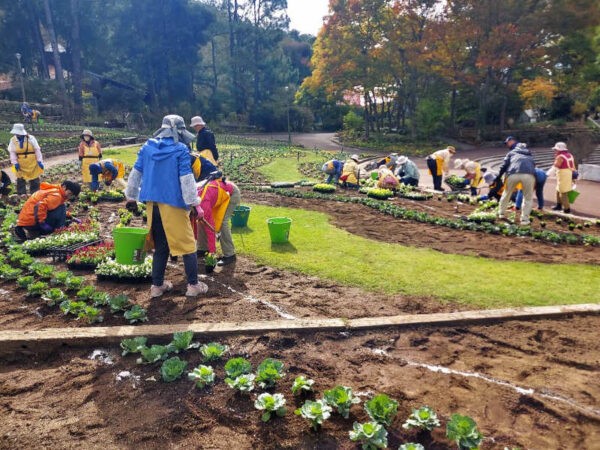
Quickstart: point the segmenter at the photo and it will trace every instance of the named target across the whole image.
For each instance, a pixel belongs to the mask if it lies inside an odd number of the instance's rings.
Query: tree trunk
[[[68,104],[66,94],[66,90],[59,50],[49,3],[49,0],[44,0],[43,2],[45,11],[47,28],[50,40],[52,46],[56,80],[58,81],[61,99],[66,114],[68,112]]]
[[[42,79],[49,79],[48,66],[45,53],[44,45],[40,29],[41,22],[39,12],[37,7],[34,2],[25,2],[28,7],[29,11],[32,22],[32,30],[34,37],[35,44],[39,53],[40,57],[40,65],[39,72]]]
[[[365,126],[365,138],[368,139],[370,135],[370,129],[371,121],[369,109],[369,98],[368,94],[365,89],[365,91],[363,96],[364,102]]]
[[[82,89],[82,78],[81,55],[80,34],[79,11],[79,0],[71,0],[70,4],[71,8],[72,22],[72,40],[71,45],[72,67],[73,92],[74,112],[74,117],[79,120],[83,114]]]

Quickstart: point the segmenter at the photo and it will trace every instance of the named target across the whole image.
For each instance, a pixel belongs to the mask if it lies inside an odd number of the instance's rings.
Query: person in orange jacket
[[[65,202],[70,199],[77,197],[81,189],[79,184],[75,182],[67,180],[60,185],[42,182],[39,190],[37,191],[28,198],[18,216],[17,225],[14,230],[15,235],[20,242],[27,240],[27,231],[33,234],[50,234],[57,228],[64,226],[66,219],[66,209]]]

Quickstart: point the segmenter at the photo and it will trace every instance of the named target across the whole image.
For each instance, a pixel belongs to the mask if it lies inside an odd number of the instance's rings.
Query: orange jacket
[[[27,200],[18,216],[17,226],[33,226],[46,220],[48,211],[53,210],[65,203],[67,197],[64,189],[59,185],[42,182],[40,186],[40,190],[31,195]]]

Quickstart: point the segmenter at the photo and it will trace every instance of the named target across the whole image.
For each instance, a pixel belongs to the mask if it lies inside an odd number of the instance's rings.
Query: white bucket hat
[[[568,151],[568,149],[566,143],[562,142],[557,142],[554,146],[552,150],[563,151]]]
[[[409,159],[405,156],[399,156],[397,160],[397,164],[400,165],[404,165],[408,160]]]
[[[359,156],[356,154],[354,154],[350,156],[350,159],[354,160],[355,162],[359,162]]]
[[[193,127],[197,125],[204,126],[206,125],[205,121],[203,120],[201,116],[195,116],[191,118],[191,121],[190,126]]]
[[[456,159],[454,162],[454,167],[455,169],[459,169],[469,160],[464,159]]]
[[[15,123],[13,126],[11,132],[10,130],[10,134],[18,135],[22,135],[24,136],[28,134],[25,129],[24,125],[20,123]]]

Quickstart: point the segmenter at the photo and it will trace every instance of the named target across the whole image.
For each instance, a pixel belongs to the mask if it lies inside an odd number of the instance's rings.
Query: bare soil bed
[[[496,449],[514,446],[536,449],[600,449],[600,344],[597,338],[600,315],[568,317],[562,320],[514,321],[490,325],[420,328],[401,332],[392,329],[355,333],[273,333],[255,337],[235,337],[219,340],[231,346],[231,354],[248,356],[254,367],[266,356],[283,360],[288,374],[276,387],[288,399],[288,415],[264,424],[253,404],[255,395],[239,396],[223,383],[223,362],[216,364],[217,382],[213,389],[200,390],[184,379],[169,384],[160,381],[159,365],[136,366],[134,356],[121,357],[116,345],[101,349],[110,358],[90,358],[95,348],[84,347],[40,348],[0,360],[0,448],[208,448],[212,449],[265,448],[359,448],[347,438],[353,421],[367,421],[362,405],[354,405],[349,421],[335,415],[315,434],[307,422],[291,412],[302,403],[291,396],[290,387],[294,377],[303,373],[316,380],[316,396],[339,383],[350,386],[366,400],[373,393],[384,392],[400,402],[399,413],[389,430],[389,449],[407,441],[418,441],[431,449],[453,448],[440,428],[430,435],[402,430],[401,425],[413,408],[427,404],[437,411],[444,424],[452,413],[472,415],[487,438],[481,448]],[[175,282],[175,291],[160,299],[149,300],[147,284],[134,285],[100,282],[97,287],[112,294],[126,293],[132,300],[148,309],[149,324],[281,319],[282,314],[295,317],[357,317],[461,310],[465,305],[440,303],[433,299],[375,294],[308,276],[257,265],[251,259],[241,258],[206,279],[210,289],[208,296],[194,301],[186,298],[181,260],[169,266],[167,277]],[[444,252],[525,261],[599,263],[600,248],[552,245],[525,239],[454,230],[394,219],[360,205],[287,198],[271,194],[244,193],[244,202],[311,209],[331,213],[333,224],[358,235],[384,241],[431,248]],[[86,326],[35,300],[29,299],[9,281],[0,283],[0,330]],[[455,205],[440,201],[435,213],[456,215]],[[191,369],[201,362],[197,350],[183,354]],[[103,325],[125,325],[125,319],[108,314]],[[99,204],[104,223],[116,204]],[[434,204],[392,200],[426,210]],[[132,371],[133,377],[116,380],[121,371]],[[375,307],[365,308],[365,298]]]

